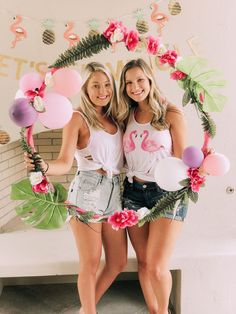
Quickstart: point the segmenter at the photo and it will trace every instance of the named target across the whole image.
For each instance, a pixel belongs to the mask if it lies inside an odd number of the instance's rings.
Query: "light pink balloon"
[[[73,111],[71,102],[65,97],[61,95],[56,93],[50,92],[51,93],[46,93],[43,99],[43,102],[45,106],[46,111],[41,113],[39,113],[39,119],[42,124],[46,127],[51,129],[55,129],[62,128],[69,122],[72,116]]]
[[[19,86],[23,93],[29,90],[34,90],[41,87],[43,82],[43,78],[37,73],[31,72],[33,73],[28,73],[22,76],[19,82]]]
[[[203,167],[204,171],[213,176],[218,176],[226,174],[229,171],[230,165],[229,159],[224,155],[219,153],[213,153],[208,155],[207,155],[203,162]]]
[[[76,95],[80,90],[82,86],[82,79],[80,75],[76,70],[67,68],[61,68],[54,73],[52,77],[53,81],[53,85],[52,90],[66,97],[71,97]]]

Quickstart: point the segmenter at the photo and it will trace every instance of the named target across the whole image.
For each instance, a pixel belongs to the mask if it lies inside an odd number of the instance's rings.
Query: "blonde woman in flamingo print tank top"
[[[181,157],[185,144],[185,136],[186,130],[185,121],[181,112],[177,107],[167,102],[161,94],[156,84],[152,71],[145,61],[140,59],[127,62],[122,71],[120,81],[120,112],[126,124],[126,129],[123,140],[123,144],[126,162],[127,175],[124,184],[123,207],[137,211],[144,206],[148,209],[152,208],[165,192],[156,183],[154,179],[154,168],[158,160],[171,156]],[[178,207],[176,213],[168,212],[164,216],[141,227],[136,226],[128,228],[129,236],[136,253],[138,264],[139,279],[149,312],[153,314],[170,314],[168,307],[172,283],[171,275],[168,266],[170,257],[177,238],[182,227],[187,210],[183,205]]]

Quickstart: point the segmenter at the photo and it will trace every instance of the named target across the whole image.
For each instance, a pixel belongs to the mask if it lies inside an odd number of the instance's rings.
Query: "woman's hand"
[[[26,168],[30,171],[35,171],[36,169],[35,165],[35,161],[33,160],[33,156],[30,154],[26,152],[24,154],[24,162],[26,166]],[[39,164],[43,173],[46,173],[48,169],[49,166],[47,162],[45,162],[37,153],[37,164]]]

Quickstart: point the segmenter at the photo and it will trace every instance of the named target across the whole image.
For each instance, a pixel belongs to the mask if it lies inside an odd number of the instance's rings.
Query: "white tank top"
[[[123,156],[122,137],[122,133],[119,127],[117,125],[117,132],[114,134],[107,133],[106,131],[90,127],[86,120],[86,118],[80,113],[85,120],[89,129],[90,135],[89,139],[88,144],[85,148],[81,149],[76,149],[75,156],[78,166],[78,171],[85,171],[101,169],[106,170],[109,178],[114,174],[119,174],[123,166]]]
[[[150,122],[141,124],[135,120],[134,111],[131,111],[129,120],[124,136],[123,140],[123,144],[126,161],[127,175],[129,182],[133,182],[133,175],[143,180],[153,182],[155,181],[154,174],[155,166],[158,160],[165,158],[172,155],[172,141],[169,129],[159,131],[152,126],[151,126]]]

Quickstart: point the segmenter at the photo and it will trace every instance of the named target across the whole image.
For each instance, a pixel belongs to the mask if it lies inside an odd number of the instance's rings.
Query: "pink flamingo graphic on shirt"
[[[148,139],[149,134],[148,130],[144,130],[141,136],[144,136],[143,140],[141,144],[141,148],[145,151],[152,152],[154,152],[160,149],[162,146],[155,142],[154,140]]]
[[[27,37],[27,33],[25,29],[19,25],[22,21],[22,17],[20,15],[16,15],[14,18],[15,22],[10,25],[10,31],[15,34],[15,37],[13,41],[12,40],[12,44],[11,48],[15,48],[17,42],[21,40],[22,40]]]
[[[65,26],[67,27],[65,32],[64,33],[64,37],[69,43],[69,47],[72,47],[73,46],[80,41],[80,37],[76,34],[72,32],[71,32],[74,27],[74,23],[72,22],[67,22],[67,24]]]
[[[137,135],[137,131],[136,130],[132,131],[129,135],[128,138],[124,138],[124,144],[123,142],[124,150],[127,154],[128,153],[134,150],[136,146],[135,145],[133,138],[133,136]]]

